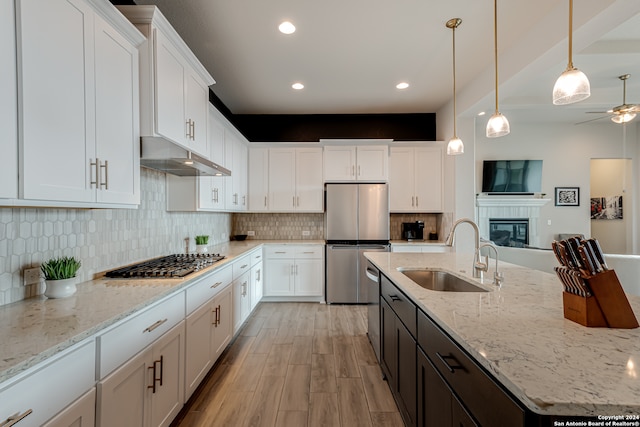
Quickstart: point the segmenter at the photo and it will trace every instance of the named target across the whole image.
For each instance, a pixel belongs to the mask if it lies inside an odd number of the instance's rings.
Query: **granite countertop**
[[[312,240],[247,240],[239,242],[229,242],[209,247],[209,252],[224,254],[226,258],[208,268],[181,279],[112,279],[101,277],[77,285],[77,291],[73,296],[62,299],[48,299],[42,295],[0,307],[0,383],[6,381],[38,363],[95,334],[103,329],[161,299],[191,284],[202,276],[224,267],[240,256],[263,244],[324,244],[324,241]]]
[[[430,245],[445,246],[445,241],[435,240],[412,241],[402,240],[392,240],[389,242],[393,245]]]
[[[420,287],[397,270],[398,267],[442,269],[478,282],[471,278],[473,254],[452,253],[389,253],[372,252],[364,254],[481,365],[485,368],[523,403],[534,412],[545,415],[587,416],[632,414],[640,416],[640,328],[628,329],[588,328],[568,320],[563,317],[562,286],[556,275],[501,262],[498,268],[504,272],[505,281],[501,288],[496,288],[488,279],[482,286],[492,291],[484,293],[461,293],[432,291]],[[640,314],[640,297],[628,296],[636,317]],[[493,277],[493,261],[486,277]]]

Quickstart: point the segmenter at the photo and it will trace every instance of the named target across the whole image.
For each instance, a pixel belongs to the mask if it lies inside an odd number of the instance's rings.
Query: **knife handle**
[[[609,268],[604,258],[604,254],[600,245],[597,239],[592,238],[587,241],[590,245],[590,246],[593,251],[603,270],[609,270]]]
[[[587,270],[590,275],[595,275],[597,272],[597,270],[590,256],[589,256],[587,247],[583,245],[582,245],[578,247],[578,252],[582,261],[583,265],[585,266]]]
[[[594,267],[595,273],[599,273],[603,271],[603,269],[600,262],[595,253],[590,243],[586,242],[583,246],[586,254],[590,260]]]
[[[551,244],[553,252],[560,265],[566,266],[565,264],[565,260],[564,260],[560,251],[560,249],[558,241],[554,240],[553,240]]]
[[[577,258],[573,252],[569,243],[565,240],[560,242],[560,251],[566,261],[566,266],[572,269],[576,270],[580,268],[580,264]]]

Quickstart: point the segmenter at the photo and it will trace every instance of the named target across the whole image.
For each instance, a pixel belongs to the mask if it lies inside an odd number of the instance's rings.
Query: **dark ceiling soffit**
[[[210,89],[210,101],[250,142],[310,142],[322,139],[391,139],[397,141],[436,141],[436,113],[375,114],[233,114],[215,94]]]

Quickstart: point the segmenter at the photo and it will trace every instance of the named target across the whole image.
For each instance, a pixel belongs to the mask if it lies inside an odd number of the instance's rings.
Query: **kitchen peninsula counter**
[[[398,271],[399,267],[445,270],[480,283],[478,279],[471,279],[473,254],[443,253],[387,253],[372,252],[364,254],[386,276],[405,293],[480,365],[533,412],[544,415],[588,416],[633,414],[640,415],[640,329],[588,328],[563,318],[562,285],[555,275],[506,263],[499,263],[499,269],[504,273],[505,281],[499,289],[486,280],[482,286],[491,292],[441,292],[424,289]],[[640,297],[629,296],[629,300],[637,317],[640,312]],[[493,277],[495,261],[490,259],[490,269],[486,276]]]
[[[229,242],[209,247],[209,252],[224,254],[226,258],[203,270],[180,279],[115,279],[100,277],[77,285],[77,292],[70,297],[61,299],[48,299],[42,295],[0,307],[0,380],[0,384],[18,375],[33,366],[94,335],[104,329],[148,306],[190,285],[204,275],[215,271],[231,263],[239,257],[263,244],[324,244],[324,241],[312,240],[248,240]]]

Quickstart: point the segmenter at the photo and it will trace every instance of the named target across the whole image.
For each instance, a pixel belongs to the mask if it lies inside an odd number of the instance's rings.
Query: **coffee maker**
[[[413,222],[408,222],[402,223],[402,239],[409,241],[420,241],[424,240],[424,221],[417,221]]]

